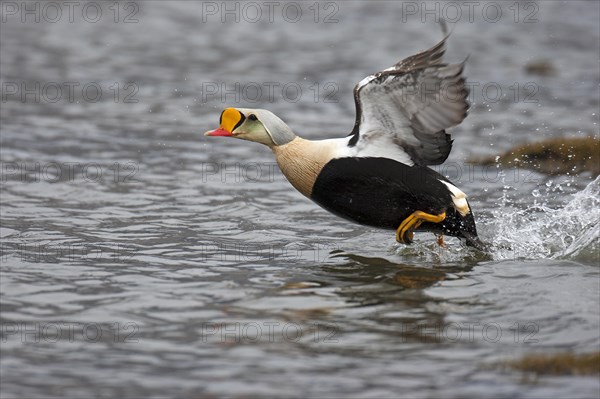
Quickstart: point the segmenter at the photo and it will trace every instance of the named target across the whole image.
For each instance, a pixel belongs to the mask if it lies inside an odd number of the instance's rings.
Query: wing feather
[[[451,137],[445,130],[460,123],[466,117],[469,104],[467,100],[468,92],[462,75],[466,61],[459,64],[443,64],[442,59],[445,52],[445,43],[449,36],[444,26],[445,38],[429,49],[404,59],[393,66],[366,78],[356,85],[354,92],[357,115],[349,146],[353,148],[356,156],[363,156],[373,154],[375,148],[385,148],[390,157],[411,164],[434,165],[442,163],[449,155],[452,145]]]

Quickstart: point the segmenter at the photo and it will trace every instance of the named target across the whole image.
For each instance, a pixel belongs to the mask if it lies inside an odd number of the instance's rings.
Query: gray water
[[[599,136],[599,9],[598,2],[477,3],[471,19],[463,3],[426,3],[454,23],[447,58],[460,63],[469,54],[466,73],[472,88],[472,109],[464,123],[451,131],[456,144],[448,161],[438,169],[469,194],[482,239],[492,246],[487,256],[448,239],[448,249],[437,248],[433,234],[417,234],[411,247],[396,244],[393,233],[354,225],[329,214],[295,192],[275,167],[270,150],[257,144],[202,136],[203,131],[217,127],[221,110],[228,106],[268,108],[286,120],[299,135],[313,139],[347,135],[354,122],[352,88],[360,79],[436,42],[442,33],[421,2],[313,2],[276,7],[270,17],[266,3],[230,3],[233,14],[226,15],[221,2],[78,3],[71,20],[65,5],[60,16],[44,3],[28,2],[29,10],[39,7],[40,21],[23,14],[22,3],[2,3],[0,80],[2,84],[1,123],[1,396],[6,397],[478,397],[597,398],[600,394],[598,376],[530,376],[502,365],[530,353],[588,353],[600,350],[599,181],[586,173],[552,177],[503,165],[483,168],[466,162],[472,157],[493,156],[517,144],[555,137]],[[541,61],[552,64],[550,76],[528,75],[526,65]]]

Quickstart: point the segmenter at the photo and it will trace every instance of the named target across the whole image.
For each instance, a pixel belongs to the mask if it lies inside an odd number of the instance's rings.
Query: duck
[[[262,144],[270,148],[282,173],[296,190],[329,212],[352,222],[381,229],[394,230],[396,242],[407,245],[413,243],[415,231],[434,233],[440,246],[445,247],[444,235],[457,237],[467,245],[483,250],[484,245],[478,237],[474,216],[466,194],[448,179],[430,167],[444,163],[452,148],[453,140],[446,130],[459,124],[466,118],[469,109],[468,92],[463,74],[467,58],[461,63],[451,64],[443,62],[448,34],[444,26],[444,38],[429,49],[408,57],[388,68],[366,77],[355,86],[353,92],[356,111],[355,123],[350,134],[342,137],[319,140],[308,140],[299,136],[280,118],[268,110],[230,107],[221,112],[218,128],[206,132],[204,136],[237,138]]]

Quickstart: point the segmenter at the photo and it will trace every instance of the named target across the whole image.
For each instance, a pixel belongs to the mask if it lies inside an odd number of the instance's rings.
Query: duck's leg
[[[435,234],[437,243],[440,247],[445,248],[447,248],[447,246],[444,241],[444,237],[443,234]]]
[[[409,244],[412,243],[413,237],[414,236],[413,231],[419,227],[425,221],[429,222],[438,223],[443,221],[446,217],[445,211],[438,215],[434,215],[430,214],[420,211],[415,211],[403,221],[398,228],[396,232],[396,240],[401,243]]]

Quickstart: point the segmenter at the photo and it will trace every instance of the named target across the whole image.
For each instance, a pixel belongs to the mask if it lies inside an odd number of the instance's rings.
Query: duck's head
[[[219,128],[206,132],[204,136],[216,136],[233,137],[264,144],[270,147],[286,144],[293,140],[296,136],[286,124],[279,118],[269,111],[262,109],[228,108],[221,113]]]

